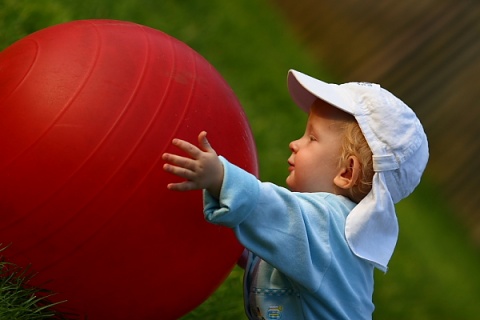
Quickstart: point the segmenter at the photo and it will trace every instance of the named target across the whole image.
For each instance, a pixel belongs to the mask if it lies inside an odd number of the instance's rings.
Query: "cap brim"
[[[350,114],[354,114],[351,101],[345,92],[337,85],[324,82],[292,69],[288,73],[287,81],[290,94],[294,102],[303,110],[308,113],[313,102],[318,98]]]

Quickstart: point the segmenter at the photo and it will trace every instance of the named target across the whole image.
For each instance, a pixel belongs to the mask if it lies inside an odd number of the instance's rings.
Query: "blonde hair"
[[[344,132],[339,163],[340,166],[349,166],[348,159],[351,156],[355,156],[359,159],[360,165],[360,171],[359,178],[355,185],[348,191],[351,199],[358,202],[366,196],[371,189],[373,176],[374,174],[372,156],[372,152],[357,122],[353,120],[345,122],[343,127]]]

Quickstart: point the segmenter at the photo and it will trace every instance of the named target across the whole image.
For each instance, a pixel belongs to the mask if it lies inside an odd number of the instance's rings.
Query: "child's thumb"
[[[211,146],[207,138],[207,132],[205,131],[203,131],[199,134],[198,139],[199,145],[203,151],[206,151],[215,152],[213,148]]]

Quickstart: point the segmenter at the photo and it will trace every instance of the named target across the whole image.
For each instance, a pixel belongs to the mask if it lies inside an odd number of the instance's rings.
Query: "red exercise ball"
[[[67,299],[58,309],[79,315],[79,319],[175,319],[187,313],[204,301],[228,275],[243,250],[231,230],[204,222],[201,191],[182,193],[166,190],[166,184],[176,179],[162,170],[161,153],[173,151],[171,141],[174,136],[195,142],[200,130],[206,130],[210,141],[217,151],[248,171],[257,174],[256,150],[248,122],[234,93],[214,68],[196,52],[183,43],[157,30],[129,22],[109,20],[81,20],[50,27],[23,38],[0,53],[0,244],[12,244],[4,253],[7,260],[22,266],[30,265],[34,273],[33,284],[58,293],[52,298],[56,301]]]

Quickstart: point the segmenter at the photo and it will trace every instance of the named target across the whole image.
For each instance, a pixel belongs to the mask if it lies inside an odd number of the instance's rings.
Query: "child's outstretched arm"
[[[184,157],[176,154],[164,153],[162,157],[167,163],[163,166],[165,171],[186,179],[186,181],[175,183],[169,183],[167,186],[169,190],[185,191],[201,189],[205,189],[213,196],[218,199],[223,181],[224,170],[221,162],[216,152],[210,145],[206,137],[207,133],[203,130],[198,137],[198,147],[186,141],[178,139],[173,139],[172,144],[178,147],[191,157]]]

